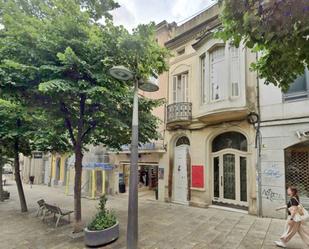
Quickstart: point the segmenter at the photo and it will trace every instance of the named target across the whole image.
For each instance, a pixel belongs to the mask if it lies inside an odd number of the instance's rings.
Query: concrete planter
[[[89,228],[85,228],[84,231],[85,237],[84,235],[85,244],[92,247],[94,246],[98,246],[110,243],[118,239],[119,235],[119,224],[118,222],[113,226],[104,230],[96,231],[91,231],[87,229]]]
[[[10,198],[10,192],[7,191],[3,191],[3,196],[4,200],[6,200]]]

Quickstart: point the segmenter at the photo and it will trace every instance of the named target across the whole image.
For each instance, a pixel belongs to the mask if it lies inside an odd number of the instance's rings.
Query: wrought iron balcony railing
[[[167,106],[167,124],[179,121],[191,121],[192,117],[192,103],[190,102],[177,102],[179,103],[174,103]]]

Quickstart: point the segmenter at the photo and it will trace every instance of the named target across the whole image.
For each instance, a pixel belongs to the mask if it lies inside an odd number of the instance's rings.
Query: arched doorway
[[[248,149],[247,140],[243,134],[236,132],[227,132],[219,135],[212,141],[212,159],[213,181],[213,203],[219,205],[241,208],[248,208],[248,174],[247,163],[248,159],[247,153]]]
[[[174,155],[174,192],[174,202],[180,203],[183,204],[187,204],[188,202],[188,170],[189,150],[190,143],[188,138],[184,136],[182,137],[181,137],[176,141]]]
[[[306,142],[299,143],[290,147],[285,149],[285,159],[286,185],[287,187],[292,185],[297,187],[299,192],[300,198],[302,203],[305,207],[309,207],[309,141],[304,141]]]

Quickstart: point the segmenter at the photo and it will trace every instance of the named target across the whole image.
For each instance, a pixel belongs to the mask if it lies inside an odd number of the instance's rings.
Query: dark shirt
[[[289,210],[290,207],[293,206],[298,206],[299,204],[296,198],[292,197],[294,198],[289,199],[291,200],[287,203],[288,213],[288,215],[292,215],[291,214]]]

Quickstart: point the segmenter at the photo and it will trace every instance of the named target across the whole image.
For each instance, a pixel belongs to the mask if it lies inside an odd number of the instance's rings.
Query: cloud
[[[121,7],[111,13],[114,15],[114,20],[116,24],[121,24],[130,30],[135,27],[140,23],[148,23],[152,21],[158,23],[164,20],[166,20],[170,22],[174,21],[178,22],[183,20],[206,8],[208,6],[214,1],[212,0],[194,0],[194,4],[192,4],[193,0],[117,0]]]
[[[125,5],[122,5],[121,7],[117,9],[112,12],[113,16],[114,22],[116,25],[122,25],[126,27],[127,29],[131,29],[135,26],[137,21],[135,17],[133,12],[128,9]]]

